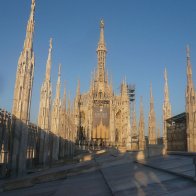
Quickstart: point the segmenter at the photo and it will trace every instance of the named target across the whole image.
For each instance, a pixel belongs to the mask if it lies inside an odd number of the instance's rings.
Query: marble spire
[[[192,77],[192,69],[190,57],[190,49],[188,45],[187,48],[187,77],[186,96],[186,110],[187,118],[186,116],[187,124],[187,141],[188,151],[191,152],[195,152],[196,150],[196,114],[195,116],[196,110],[196,94]]]
[[[144,113],[142,100],[142,96],[140,99],[140,111],[139,124],[138,128],[139,134],[139,150],[144,150],[145,146],[145,126]]]
[[[166,150],[167,148],[167,125],[166,120],[169,118],[171,118],[171,106],[169,98],[169,91],[168,84],[167,71],[165,67],[164,76],[165,83],[164,88],[164,96],[163,111],[163,142]]]
[[[67,118],[66,103],[66,92],[65,83],[64,86],[64,91],[62,100],[61,104],[62,102],[61,106],[60,117],[59,134],[60,137],[65,139],[66,138],[66,134]],[[60,154],[62,153],[61,151]]]
[[[107,53],[104,37],[104,23],[103,18],[100,22],[100,38],[98,43],[97,52],[98,65],[97,70],[97,81],[100,83],[105,82],[105,69],[106,53]],[[103,90],[102,88],[101,90]]]
[[[51,59],[52,53],[52,38],[50,38],[49,48],[48,57],[46,65],[46,70],[45,79],[46,81],[50,81],[51,79],[51,63],[52,57]]]
[[[49,49],[47,62],[46,64],[46,68],[45,79],[43,83],[41,88],[40,99],[40,104],[38,118],[38,126],[42,129],[46,130],[50,130],[51,114],[51,102],[52,90],[50,76],[51,78],[51,65],[52,57],[51,59],[52,53],[52,39],[50,39]]]
[[[26,30],[26,37],[24,43],[24,49],[28,48],[29,49],[33,49],[33,42],[34,26],[34,22],[35,24],[34,20],[35,6],[35,0],[32,0],[31,7],[30,17],[29,18]]]
[[[30,111],[32,92],[33,83],[34,75],[34,69],[35,63],[33,47],[34,24],[35,4],[35,0],[32,0],[31,7],[30,17],[29,18],[26,31],[26,37],[24,42],[24,46],[19,58],[18,63],[15,85],[13,102],[12,113],[17,119],[22,120],[25,124],[26,122],[27,124],[30,119]]]
[[[62,103],[62,109],[65,114],[66,112],[66,100],[67,102],[66,97],[66,85],[64,83],[64,93]]]
[[[156,121],[154,107],[154,101],[152,91],[152,85],[151,83],[150,90],[150,109],[149,113],[148,128],[148,136],[149,144],[156,144]]]
[[[61,78],[61,64],[59,64],[58,74],[58,78],[56,88],[56,99],[60,100],[60,92]]]
[[[61,105],[60,92],[61,78],[60,80],[61,76],[61,64],[59,64],[58,79],[57,78],[56,91],[56,95],[53,103],[52,112],[51,130],[51,131],[58,136],[59,134],[59,125],[60,117]]]

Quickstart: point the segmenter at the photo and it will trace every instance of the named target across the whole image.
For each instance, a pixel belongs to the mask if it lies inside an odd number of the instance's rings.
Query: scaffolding
[[[131,84],[129,84],[128,86],[127,84],[127,88],[130,104],[130,114],[131,130],[130,134],[131,138],[131,146],[132,150],[137,150],[138,148],[139,143],[137,142],[139,142],[138,138],[137,127],[134,126],[137,126],[134,121],[135,105],[135,85]]]
[[[128,92],[127,92],[129,97],[130,105],[130,118],[132,124],[133,121],[133,113],[135,109],[135,85],[133,84],[128,84],[127,86]]]
[[[128,85],[127,86],[129,99],[130,101],[130,103],[134,103],[135,99],[135,85],[131,84],[130,84]]]

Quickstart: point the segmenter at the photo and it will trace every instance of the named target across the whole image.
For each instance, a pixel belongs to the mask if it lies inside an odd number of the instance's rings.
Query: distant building
[[[186,118],[186,114],[185,112],[178,115],[172,117],[166,120],[167,132],[167,150],[170,151],[187,151],[187,133]]]

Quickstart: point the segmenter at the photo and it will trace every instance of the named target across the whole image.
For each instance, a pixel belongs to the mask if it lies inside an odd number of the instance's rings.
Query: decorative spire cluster
[[[109,139],[113,142],[125,143],[128,134],[133,137],[139,140],[139,149],[143,150],[145,147],[145,127],[143,106],[141,97],[140,104],[140,114],[138,130],[136,120],[135,103],[132,115],[132,126],[130,129],[130,113],[128,92],[128,88],[125,79],[121,86],[121,95],[119,96],[112,95],[112,84],[109,84],[109,78],[105,71],[106,57],[107,51],[104,36],[104,21],[100,20],[100,36],[97,49],[97,71],[92,77],[90,92],[83,96],[80,91],[80,81],[78,81],[75,103],[77,103],[73,106],[78,108],[75,118],[80,118],[82,113],[82,118],[83,124],[80,122],[75,124],[87,133],[89,131],[88,136],[89,141],[92,139],[89,135],[92,134],[94,126],[93,118],[97,118],[97,126],[105,124],[103,137],[99,138],[109,142]],[[34,59],[33,44],[34,28],[35,0],[32,0],[31,7],[31,11],[26,30],[26,37],[24,41],[24,47],[18,61],[18,67],[16,77],[13,106],[13,114],[19,119],[28,124],[30,110],[34,71]],[[45,130],[50,130],[59,137],[59,131],[65,130],[66,124],[73,116],[72,106],[69,96],[68,103],[68,108],[66,112],[66,91],[64,88],[64,96],[61,102],[61,96],[60,98],[61,78],[61,65],[59,65],[57,82],[56,87],[56,95],[53,103],[53,107],[51,112],[51,94],[52,96],[51,79],[52,49],[52,38],[50,41],[48,55],[46,66],[45,79],[41,87],[40,106],[39,110],[38,123],[39,127]],[[188,145],[189,151],[195,151],[196,147],[194,139],[196,138],[196,94],[192,77],[192,70],[190,58],[190,50],[188,45],[187,47],[187,77],[186,100],[187,125]],[[150,88],[150,106],[148,128],[149,144],[157,144],[157,138],[160,138],[160,130],[156,135],[156,118],[154,108],[154,101],[151,83]],[[169,98],[169,92],[167,75],[167,71],[165,68],[164,75],[164,79],[165,83],[164,88],[163,119],[163,136],[164,144],[167,145],[167,140],[166,119],[171,118],[171,106]],[[95,99],[95,94],[100,97],[100,101]],[[111,136],[109,136],[108,132],[111,128]],[[67,114],[69,116],[69,120],[65,119]],[[99,116],[101,116],[100,121],[99,125]],[[100,113],[104,110],[104,114]],[[130,134],[130,130],[132,130],[132,134]],[[111,139],[115,137],[119,139]],[[58,146],[58,142],[54,145]],[[71,128],[68,128],[70,133]],[[84,126],[78,126],[82,124]]]

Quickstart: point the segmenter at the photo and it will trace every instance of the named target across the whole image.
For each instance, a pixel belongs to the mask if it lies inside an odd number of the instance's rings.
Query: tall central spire
[[[105,82],[105,68],[106,54],[107,52],[104,39],[104,23],[103,18],[100,22],[100,38],[98,44],[97,50],[98,66],[97,74],[98,74],[97,78],[98,82]]]
[[[100,39],[98,45],[98,49],[100,46],[100,49],[105,49],[106,51],[104,36],[104,23],[103,18],[100,22]]]

